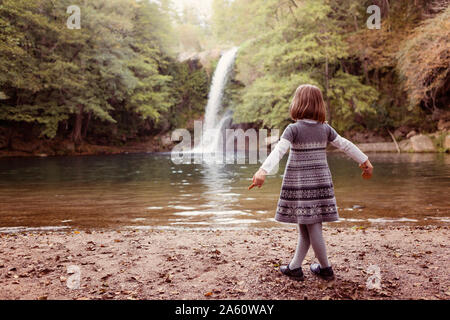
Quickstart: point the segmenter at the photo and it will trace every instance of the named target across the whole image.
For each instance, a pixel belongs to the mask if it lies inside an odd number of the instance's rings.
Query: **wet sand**
[[[147,230],[93,231],[51,231],[11,234],[0,234],[0,299],[446,299],[450,299],[449,242],[449,226],[407,226],[376,228],[341,228],[325,226],[324,231],[330,260],[336,273],[336,280],[328,283],[314,277],[309,271],[309,265],[315,258],[311,249],[302,266],[306,276],[305,282],[296,282],[280,274],[278,270],[279,263],[287,263],[294,253],[297,237],[296,230],[291,228],[227,230],[167,230],[153,229]],[[367,281],[378,267],[380,271],[380,288],[368,289]],[[68,266],[78,266],[80,273],[80,289],[69,289],[67,283],[76,286],[75,278],[77,274],[68,274]]]

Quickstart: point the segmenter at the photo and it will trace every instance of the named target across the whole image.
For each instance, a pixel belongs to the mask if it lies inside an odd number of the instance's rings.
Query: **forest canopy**
[[[236,77],[237,81],[232,100],[236,121],[257,122],[269,127],[285,126],[290,120],[288,116],[289,104],[296,87],[304,82],[314,84],[322,88],[328,107],[328,121],[341,130],[391,128],[406,125],[424,127],[423,118],[439,110],[448,108],[449,60],[449,41],[450,37],[448,1],[387,1],[293,0],[289,1],[269,0],[263,2],[255,0],[214,0],[212,24],[215,36],[223,40],[241,44],[241,49],[237,60]],[[365,25],[369,15],[365,10],[372,4],[378,5],[381,10],[381,28],[371,30]],[[430,122],[428,129],[434,125]]]
[[[340,131],[353,130],[383,131],[404,126],[429,131],[435,130],[439,116],[449,109],[449,1],[367,0],[212,0],[211,16],[198,13],[194,7],[185,6],[183,10],[175,10],[173,0],[149,1],[115,0],[78,1],[81,9],[81,29],[67,28],[68,7],[77,3],[69,0],[0,0],[0,141],[5,135],[8,142],[0,142],[0,148],[8,147],[13,132],[24,130],[30,135],[49,140],[57,138],[68,139],[78,144],[86,140],[101,144],[122,144],[128,141],[164,133],[186,125],[203,116],[212,72],[217,56],[202,65],[198,57],[182,61],[178,57],[186,52],[193,56],[239,46],[234,74],[227,90],[225,105],[234,109],[234,123],[245,122],[255,127],[282,128],[290,122],[288,109],[296,86],[305,83],[315,84],[322,89],[327,105],[328,121]],[[381,29],[369,29],[366,24],[368,18],[367,7],[374,4],[381,9]]]
[[[176,40],[168,5],[145,1],[125,0],[99,0],[82,2],[81,29],[69,29],[66,25],[69,16],[65,11],[74,1],[62,0],[55,1],[43,0],[1,0],[0,5],[0,92],[0,119],[9,123],[27,123],[38,127],[41,136],[52,138],[59,134],[70,134],[72,141],[79,142],[89,134],[101,135],[103,131],[110,134],[119,131],[118,135],[132,136],[139,130],[149,130],[183,124],[176,122],[184,119],[170,117],[180,108],[187,111],[204,103],[208,82],[207,74],[199,68],[192,69],[192,65],[177,62],[172,51]]]

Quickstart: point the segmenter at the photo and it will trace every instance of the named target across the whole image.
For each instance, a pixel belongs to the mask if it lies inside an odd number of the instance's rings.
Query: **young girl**
[[[253,182],[249,189],[255,186],[261,187],[265,180],[265,176],[273,170],[290,147],[290,152],[284,175],[275,218],[278,222],[295,223],[298,227],[299,233],[298,244],[293,258],[288,265],[281,265],[280,270],[283,274],[298,280],[303,280],[302,263],[311,244],[319,263],[312,263],[310,267],[312,273],[326,280],[334,280],[334,274],[331,266],[327,258],[325,243],[322,234],[322,222],[335,221],[339,219],[334,192],[332,178],[328,165],[326,155],[326,147],[329,143],[341,150],[358,163],[363,171],[362,176],[367,179],[371,178],[373,168],[367,156],[358,149],[353,143],[342,137],[329,125],[325,121],[326,110],[321,91],[314,85],[301,85],[297,89],[290,107],[290,117],[297,122],[288,126],[283,133],[279,142],[260,168],[253,177]]]

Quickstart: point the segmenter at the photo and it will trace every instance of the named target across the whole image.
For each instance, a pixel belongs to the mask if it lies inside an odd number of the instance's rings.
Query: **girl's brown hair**
[[[324,123],[326,119],[326,112],[325,103],[321,92],[319,88],[312,85],[306,84],[304,85],[300,85],[296,90],[294,97],[290,106],[290,115],[293,120],[308,119],[316,120],[322,123]]]

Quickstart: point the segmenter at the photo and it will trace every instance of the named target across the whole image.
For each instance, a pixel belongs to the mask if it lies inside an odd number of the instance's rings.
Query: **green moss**
[[[442,131],[438,136],[434,135],[428,135],[431,139],[437,151],[437,152],[442,153],[448,152],[448,148],[447,150],[444,146],[445,138],[447,136],[448,132],[446,131]]]

